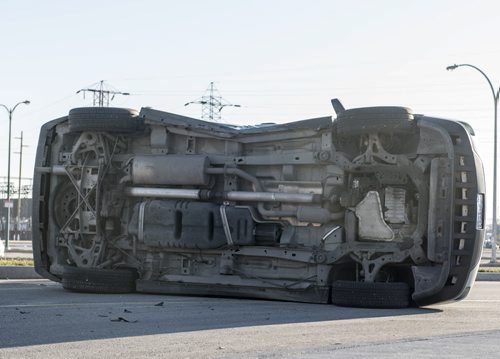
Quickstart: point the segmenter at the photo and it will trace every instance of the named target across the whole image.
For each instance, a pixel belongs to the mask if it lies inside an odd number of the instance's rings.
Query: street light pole
[[[496,92],[490,80],[486,74],[482,70],[475,66],[470,64],[456,64],[446,67],[447,70],[453,70],[459,67],[470,67],[480,72],[487,81],[490,87],[493,96],[494,106],[494,157],[493,180],[493,209],[492,232],[492,253],[490,263],[496,263],[497,226],[497,218],[496,214],[497,208],[497,136],[498,138],[497,129],[497,117],[499,96],[500,92],[500,87]]]
[[[4,108],[6,109],[9,114],[9,126],[8,137],[9,135],[8,142],[8,166],[7,189],[7,229],[5,246],[6,250],[9,250],[10,228],[10,209],[11,211],[10,202],[10,173],[11,151],[11,129],[12,115],[15,110],[20,104],[24,104],[29,105],[30,101],[26,100],[16,104],[13,108],[9,109],[6,105],[0,104]]]

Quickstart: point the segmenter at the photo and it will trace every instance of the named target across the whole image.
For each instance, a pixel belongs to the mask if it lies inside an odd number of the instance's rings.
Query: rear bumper
[[[49,212],[48,207],[50,184],[50,174],[40,172],[36,169],[49,165],[50,149],[50,145],[55,134],[55,127],[59,124],[67,120],[66,116],[47,123],[41,127],[35,160],[35,168],[33,178],[33,193],[32,216],[33,229],[32,232],[32,240],[34,264],[35,271],[40,275],[45,278],[56,281],[60,281],[60,278],[49,272],[50,264],[47,247],[48,244],[47,231]]]

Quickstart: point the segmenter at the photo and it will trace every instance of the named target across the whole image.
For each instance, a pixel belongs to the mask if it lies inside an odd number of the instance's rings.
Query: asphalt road
[[[334,306],[266,301],[136,294],[124,295],[101,295],[73,293],[63,290],[58,284],[44,280],[0,281],[0,358],[193,358],[319,358],[364,356],[373,358],[430,357],[474,357],[497,354],[500,349],[500,282],[478,282],[468,298],[463,302],[417,309],[383,310],[344,308]]]

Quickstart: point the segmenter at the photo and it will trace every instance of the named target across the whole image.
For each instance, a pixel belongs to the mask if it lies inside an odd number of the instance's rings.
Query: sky
[[[487,82],[478,71],[468,68],[446,71],[447,66],[456,63],[470,63],[480,68],[488,75],[497,91],[500,84],[500,47],[498,37],[500,6],[498,1],[429,0],[411,1],[383,0],[374,1],[216,0],[155,1],[103,0],[70,1],[0,0],[0,103],[12,108],[18,101],[31,100],[30,106],[20,105],[14,113],[12,124],[12,176],[17,176],[19,169],[19,136],[23,130],[24,142],[22,176],[31,178],[40,125],[48,121],[66,115],[71,108],[92,105],[92,98],[75,92],[101,80],[119,91],[130,92],[130,96],[116,96],[111,106],[141,109],[145,106],[199,118],[202,107],[185,103],[200,98],[212,80],[226,101],[242,107],[225,107],[222,113],[224,122],[239,124],[254,124],[266,122],[286,122],[334,114],[330,104],[330,98],[339,98],[346,108],[386,105],[406,106],[418,113],[466,121],[475,129],[478,150],[484,162],[489,195],[492,187],[493,139],[493,96]],[[0,177],[7,177],[8,131],[8,113],[0,107]]]

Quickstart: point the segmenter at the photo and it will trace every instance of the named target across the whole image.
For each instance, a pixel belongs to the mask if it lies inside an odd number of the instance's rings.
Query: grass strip
[[[13,258],[0,258],[0,266],[34,266],[34,264],[33,259]]]

